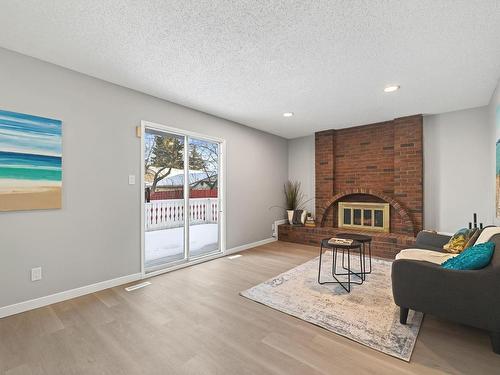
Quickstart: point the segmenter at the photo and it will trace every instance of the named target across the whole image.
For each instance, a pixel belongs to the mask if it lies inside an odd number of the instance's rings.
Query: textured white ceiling
[[[0,46],[42,59],[74,70],[288,138],[310,134],[315,131],[373,122],[416,113],[439,113],[487,104],[500,75],[500,0],[390,0],[298,1],[142,0],[1,0],[0,5]],[[392,83],[401,84],[401,90],[391,94],[383,93],[384,85]],[[282,112],[294,111],[295,117],[283,118]]]

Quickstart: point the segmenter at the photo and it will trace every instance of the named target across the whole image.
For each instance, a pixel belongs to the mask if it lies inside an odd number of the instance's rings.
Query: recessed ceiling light
[[[384,92],[389,93],[387,92],[392,92],[396,91],[400,89],[400,86],[398,85],[390,85],[392,86],[387,86],[384,88]]]
[[[282,116],[287,117],[291,117],[295,114],[292,112],[286,112],[282,114],[284,115]]]

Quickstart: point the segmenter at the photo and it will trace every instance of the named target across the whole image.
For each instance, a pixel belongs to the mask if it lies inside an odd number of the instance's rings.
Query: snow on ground
[[[169,257],[183,254],[183,227],[160,230],[151,231],[145,232],[145,259],[146,263],[150,263],[161,258]],[[201,224],[190,226],[190,250],[191,254],[202,253],[213,251],[218,248],[218,224]]]

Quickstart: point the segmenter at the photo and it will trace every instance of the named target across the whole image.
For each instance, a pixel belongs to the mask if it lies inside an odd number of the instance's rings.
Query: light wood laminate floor
[[[410,364],[390,357],[320,328],[239,296],[237,293],[317,256],[317,248],[281,242],[275,242],[242,253],[242,257],[235,259],[222,258],[152,278],[152,286],[127,293],[121,286],[10,317],[0,319],[0,374],[44,374],[48,375],[67,374],[258,374],[306,375],[311,374],[432,374],[443,373],[500,374],[500,356],[492,353],[488,336],[485,332],[426,316]]]

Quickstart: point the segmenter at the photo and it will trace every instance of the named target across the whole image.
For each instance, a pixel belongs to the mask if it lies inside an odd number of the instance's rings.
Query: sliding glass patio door
[[[167,130],[160,126],[144,126],[143,137],[144,183],[144,268],[147,273],[182,264],[221,252],[221,220],[222,206],[220,183],[221,143],[214,140]]]

